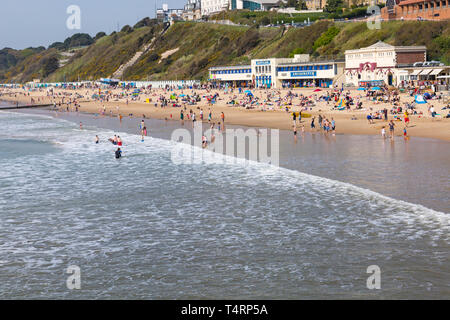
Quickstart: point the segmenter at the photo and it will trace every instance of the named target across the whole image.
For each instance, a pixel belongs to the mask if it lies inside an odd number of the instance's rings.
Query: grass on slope
[[[205,23],[184,22],[173,25],[169,30],[156,44],[156,49],[146,54],[132,67],[127,70],[125,78],[136,79],[182,79],[201,78],[207,75],[209,67],[231,63],[243,64],[249,63],[251,51],[259,45],[277,37],[281,33],[280,29],[274,28],[261,29],[245,27],[228,26]],[[180,48],[176,53],[159,63],[161,54],[176,48]]]
[[[79,52],[70,60],[68,64],[51,75],[48,79],[50,81],[63,81],[64,77],[68,81],[76,81],[78,78],[91,80],[110,76],[124,63],[134,56],[135,53],[141,49],[143,45],[151,41],[155,33],[159,30],[154,27],[142,27],[130,33],[124,32],[115,33],[101,38],[94,44]]]

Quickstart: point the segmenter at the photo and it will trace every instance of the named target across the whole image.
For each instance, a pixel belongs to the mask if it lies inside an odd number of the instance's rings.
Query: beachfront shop
[[[310,62],[310,56],[306,54],[304,55],[295,55],[291,58],[252,59],[250,66],[238,66],[216,67],[210,68],[210,82],[214,83],[221,86],[231,85],[235,87],[245,87],[251,85],[257,88],[307,87],[315,87],[330,88],[340,77],[343,81],[343,76],[344,62],[332,61]]]
[[[210,76],[209,81],[217,86],[230,87],[248,87],[252,81],[252,77],[251,66],[247,65],[243,66],[221,67],[214,67],[209,69]]]
[[[251,68],[255,87],[260,88],[270,88],[274,86],[276,87],[276,84],[274,84],[276,77],[276,69],[277,59],[253,59],[251,63]]]
[[[444,79],[450,74],[450,66],[447,66],[442,63],[436,63],[435,66],[427,66],[423,67],[413,66],[404,67],[399,74],[399,86],[418,85],[430,85],[432,84],[445,87],[441,90],[445,90],[448,86],[448,82]]]
[[[278,78],[281,82],[282,87],[318,87],[327,88],[332,87],[334,81],[339,74],[338,62],[330,62],[328,63],[318,63],[279,65],[277,69]],[[342,71],[343,63],[342,63],[341,69]]]
[[[366,80],[364,81],[359,81],[358,83],[359,87],[367,88],[376,87],[383,87],[385,83],[384,80]]]

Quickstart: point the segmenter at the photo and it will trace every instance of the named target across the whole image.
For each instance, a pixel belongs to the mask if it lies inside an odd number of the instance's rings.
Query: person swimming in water
[[[115,152],[115,158],[118,159],[122,157],[122,152],[120,148],[118,148]]]
[[[98,144],[99,144],[99,138],[97,134],[95,138],[95,143]]]
[[[117,145],[117,137],[115,134],[114,137],[109,139],[108,139],[113,145]]]

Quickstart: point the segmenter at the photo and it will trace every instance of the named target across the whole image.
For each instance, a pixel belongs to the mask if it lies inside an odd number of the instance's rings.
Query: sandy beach
[[[78,111],[99,114],[130,116],[172,120],[180,121],[180,112],[183,108],[185,114],[192,110],[200,121],[200,111],[203,110],[203,121],[207,121],[210,109],[213,122],[219,122],[221,113],[225,113],[225,123],[236,125],[293,130],[292,111],[302,111],[303,117],[301,123],[296,125],[299,131],[303,125],[305,131],[318,130],[318,115],[336,122],[336,134],[349,134],[380,135],[383,126],[388,130],[386,120],[376,119],[370,124],[366,117],[385,108],[389,110],[393,107],[392,102],[376,101],[369,100],[364,91],[346,90],[353,99],[362,102],[362,109],[356,110],[353,104],[350,110],[336,110],[334,100],[325,102],[320,97],[332,92],[331,89],[314,93],[314,89],[299,88],[278,90],[256,89],[250,90],[259,104],[254,104],[252,109],[229,104],[232,100],[243,103],[246,98],[244,90],[240,94],[236,88],[232,91],[196,89],[181,89],[168,90],[158,89],[144,90],[137,96],[132,95],[134,89],[101,89],[100,94],[104,95],[103,99],[91,97],[99,93],[99,89],[53,89],[52,95],[48,94],[47,89],[28,91],[21,89],[0,89],[0,99],[21,104],[57,104],[61,110],[72,110],[79,104]],[[449,104],[443,100],[434,99],[425,104],[414,104],[418,114],[409,114],[410,122],[407,128],[408,137],[424,137],[450,141],[450,119],[444,117],[449,113],[449,109],[443,109]],[[395,120],[395,135],[402,136],[405,125],[403,113],[387,115],[389,120]],[[202,98],[194,105],[187,104],[179,95],[191,95],[197,93]],[[406,92],[400,94],[400,107],[415,100]],[[315,105],[300,107],[301,97],[308,97]],[[206,97],[219,94],[214,104],[210,105]],[[432,119],[428,109],[432,104],[438,115]],[[161,107],[161,97],[169,100],[167,107]],[[310,125],[312,117],[316,118],[316,129],[311,129]],[[182,107],[173,107],[172,103],[176,103]],[[287,99],[289,90],[293,96]],[[177,98],[170,100],[174,94]]]

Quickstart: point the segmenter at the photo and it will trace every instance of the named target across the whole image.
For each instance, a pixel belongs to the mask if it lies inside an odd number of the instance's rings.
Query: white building
[[[255,11],[266,11],[272,9],[270,8],[279,7],[279,2],[286,2],[283,0],[201,0],[201,8],[202,16],[206,16],[218,13],[225,10],[230,9],[228,10],[245,9]]]
[[[230,0],[201,0],[201,12],[202,16],[206,16],[221,12],[222,11],[226,10],[229,6]]]
[[[183,9],[169,9],[168,4],[163,4],[162,8],[156,10],[156,18],[160,21],[164,22],[168,22],[174,20],[180,20],[182,19],[182,15],[184,11]]]
[[[210,81],[214,82],[225,83],[236,86],[249,86],[250,84],[255,87],[281,88],[287,86],[305,87],[310,86],[327,88],[337,83],[343,74],[344,62],[334,61],[311,62],[308,55],[295,55],[293,58],[252,59],[250,65],[242,66],[218,67],[210,68]]]
[[[390,85],[397,85],[398,81],[398,76],[402,65],[410,65],[417,62],[422,62],[426,61],[426,46],[393,46],[380,41],[368,47],[354,50],[347,50],[345,53],[345,68],[346,84],[354,86],[381,86],[385,84]]]
[[[202,15],[201,12],[201,0],[188,0],[186,5],[184,6],[184,10],[182,16],[183,19],[188,21],[195,20],[200,20]]]

